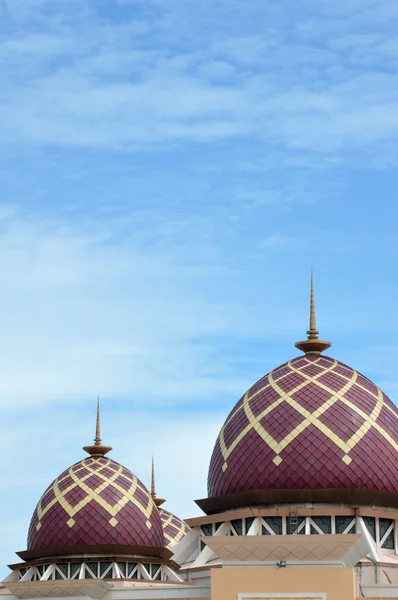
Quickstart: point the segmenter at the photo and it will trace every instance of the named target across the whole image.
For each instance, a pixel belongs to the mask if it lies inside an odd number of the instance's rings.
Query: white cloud
[[[226,330],[231,324],[230,318],[210,304],[205,291],[200,291],[201,281],[208,283],[221,275],[216,265],[197,269],[187,261],[181,263],[182,257],[173,256],[173,246],[169,252],[153,244],[150,251],[140,237],[142,233],[117,241],[108,239],[109,219],[95,232],[55,222],[12,221],[4,229],[0,244],[0,267],[5,275],[0,310],[9,317],[3,327],[1,353],[5,374],[0,381],[1,399],[6,404],[10,401],[21,403],[29,402],[27,394],[38,403],[46,403],[61,398],[101,393],[123,397],[131,395],[139,402],[144,389],[155,401],[188,401],[207,394],[206,389],[229,388],[206,367],[213,348],[200,343],[202,337]],[[192,381],[192,393],[186,398],[186,381]],[[17,376],[23,370],[24,378]]]
[[[268,248],[268,249],[281,247],[286,245],[293,241],[291,237],[280,233],[275,233],[262,240],[261,245],[264,248]]]
[[[396,161],[397,116],[391,100],[397,92],[394,68],[396,61],[395,1],[270,2],[234,0],[192,2],[181,0],[95,2],[87,0],[0,0],[0,12],[4,24],[0,46],[2,121],[2,193],[6,203],[0,208],[0,266],[2,277],[0,342],[2,429],[2,496],[4,560],[12,561],[11,551],[23,549],[26,529],[37,498],[52,478],[81,455],[80,448],[92,431],[92,404],[98,392],[104,399],[104,440],[115,447],[113,455],[149,483],[150,455],[156,456],[159,494],[169,498],[166,507],[183,517],[198,513],[191,499],[205,496],[207,464],[216,434],[230,407],[254,380],[293,354],[293,342],[304,334],[307,322],[307,276],[313,260],[316,266],[319,326],[335,343],[331,350],[394,392],[397,362],[393,351],[380,349],[371,334],[394,335],[394,285],[390,277],[394,237],[381,233],[380,216],[386,206],[381,199],[368,227],[360,220],[369,207],[351,195],[344,206],[344,181],[347,165],[384,167]],[[369,355],[357,355],[347,340],[359,332],[369,334]]]
[[[0,243],[0,269],[4,273],[0,303],[0,313],[7,316],[2,325],[0,352],[3,374],[0,380],[0,403],[6,407],[33,403],[37,406],[94,397],[97,393],[143,405],[149,401],[154,405],[194,405],[199,400],[209,402],[216,396],[221,399],[237,396],[250,382],[251,373],[238,366],[246,351],[238,340],[270,339],[276,334],[292,333],[300,322],[292,302],[278,308],[285,313],[282,326],[274,320],[275,303],[292,288],[289,283],[275,280],[271,290],[267,284],[274,276],[276,265],[264,262],[264,250],[286,246],[295,239],[289,234],[264,230],[262,243],[252,247],[252,266],[237,261],[234,268],[226,268],[207,229],[194,216],[183,223],[152,212],[152,219],[146,213],[149,225],[145,228],[133,210],[130,217],[124,216],[121,224],[110,215],[103,221],[81,219],[78,223],[13,216],[3,222]],[[383,322],[369,323],[366,306],[359,308],[354,297],[349,305],[346,300],[346,329],[382,327]],[[345,252],[338,233],[322,230],[312,235],[312,248],[320,252],[325,243],[337,245]],[[257,277],[259,266],[269,274],[255,295],[248,284]],[[328,321],[332,329],[339,329],[338,312],[330,307]],[[208,236],[209,245],[205,253],[201,252],[203,236]],[[129,217],[131,224],[127,237],[123,232]],[[222,341],[227,334],[230,347],[223,348]],[[304,249],[303,242],[294,241],[295,247]],[[305,298],[303,294],[303,314],[305,314]],[[241,282],[237,293],[236,280]],[[388,326],[388,315],[383,321]]]
[[[206,22],[207,47],[200,41],[193,16],[191,48],[178,33],[172,48],[165,39],[181,30],[181,18],[198,9],[181,2],[157,3],[161,10],[150,26],[145,13],[133,17],[126,2],[125,22],[111,24],[112,11],[105,17],[96,13],[88,1],[77,25],[74,12],[59,1],[50,14],[40,10],[46,3],[34,3],[22,13],[28,18],[35,6],[41,17],[42,33],[31,33],[27,24],[17,38],[11,34],[0,47],[7,85],[3,86],[3,141],[74,147],[112,149],[141,149],[143,144],[161,144],[214,141],[249,136],[288,150],[304,150],[313,154],[334,155],[372,147],[374,159],[378,160],[377,144],[382,144],[384,152],[390,152],[388,144],[396,139],[398,128],[395,107],[391,100],[397,90],[393,72],[385,72],[389,57],[393,61],[395,56],[396,36],[389,33],[387,18],[376,35],[368,18],[373,5],[349,3],[343,11],[323,2],[317,14],[317,37],[326,32],[323,44],[310,38],[311,28],[305,26],[305,15],[312,14],[305,2],[300,4],[304,16],[297,22],[286,20],[286,32],[278,26],[279,15],[261,5],[252,6],[252,17],[258,9],[269,20],[267,32],[257,32],[253,22],[252,32],[237,36],[230,20],[239,13],[247,27],[240,3],[226,0],[213,15],[213,26],[201,9],[196,17]],[[227,26],[219,41],[210,35],[222,15]],[[154,32],[147,27],[162,31],[157,44],[148,44]],[[341,26],[335,32],[328,19],[333,14]],[[135,32],[140,16],[145,26],[143,32]],[[349,13],[351,31],[341,24]],[[358,21],[366,31],[352,33]],[[388,15],[390,3],[379,12]],[[21,14],[7,5],[12,16]],[[369,151],[365,160],[372,160]]]

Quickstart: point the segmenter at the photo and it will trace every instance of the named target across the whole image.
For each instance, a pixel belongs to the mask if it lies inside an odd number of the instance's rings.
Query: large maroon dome
[[[307,490],[307,494],[294,496],[313,500],[319,497],[310,490],[343,490],[333,497],[345,500],[350,497],[344,490],[360,490],[381,492],[385,503],[398,502],[398,410],[382,391],[367,378],[341,362],[321,355],[308,353],[304,356],[295,358],[272,371],[254,384],[238,402],[226,420],[217,439],[211,459],[208,477],[208,494],[210,498],[239,494],[261,490],[268,490],[257,498],[267,501],[281,501],[285,498],[291,500],[294,494],[280,494],[277,490]],[[374,496],[368,494],[368,500]]]
[[[108,545],[163,548],[164,544],[162,525],[158,510],[146,488],[134,474],[118,463],[103,456],[95,455],[81,460],[66,470],[50,484],[39,501],[32,517],[28,534],[28,550],[46,549],[56,547],[63,548]]]

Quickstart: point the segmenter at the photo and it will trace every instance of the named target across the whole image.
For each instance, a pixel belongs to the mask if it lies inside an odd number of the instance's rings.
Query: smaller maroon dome
[[[33,514],[29,528],[27,546],[28,550],[106,545],[161,548],[165,545],[159,512],[150,494],[140,480],[130,471],[117,462],[100,455],[94,455],[75,463],[52,482],[39,501]]]
[[[170,550],[187,534],[190,530],[189,526],[182,520],[173,514],[166,510],[159,508],[159,512],[162,524],[165,542],[165,547]]]

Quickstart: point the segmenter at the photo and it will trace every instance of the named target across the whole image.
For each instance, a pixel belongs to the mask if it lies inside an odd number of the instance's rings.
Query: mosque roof
[[[162,524],[165,542],[165,547],[170,550],[190,531],[190,527],[181,519],[175,515],[165,509],[159,508],[159,512]]]
[[[63,549],[105,547],[156,548],[164,548],[165,544],[161,519],[156,505],[151,495],[142,482],[129,470],[117,462],[104,456],[112,448],[101,445],[99,429],[99,405],[97,415],[97,431],[94,445],[85,447],[90,456],[76,463],[61,473],[49,486],[40,499],[34,511],[29,528],[27,547],[28,551],[35,551],[35,556],[40,549],[47,550],[56,548]]]
[[[319,340],[316,329],[313,284],[311,280],[311,298],[310,327],[307,340],[295,344],[306,354],[292,359],[264,376],[245,393],[230,413],[221,429],[213,450],[208,475],[208,498],[197,502],[206,513],[261,502],[321,501],[354,502],[398,506],[398,410],[390,399],[369,379],[354,369],[330,357],[322,356],[321,352],[329,347],[330,343]]]
[[[181,519],[172,513],[160,507],[167,500],[157,497],[155,485],[155,476],[154,459],[152,457],[151,495],[155,503],[158,508],[163,530],[165,546],[169,551],[190,531],[190,527]]]

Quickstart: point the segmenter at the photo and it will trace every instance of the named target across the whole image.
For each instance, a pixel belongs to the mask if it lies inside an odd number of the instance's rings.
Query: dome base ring
[[[352,504],[363,506],[372,505],[398,508],[398,493],[361,489],[345,488],[347,489],[280,489],[254,490],[196,500],[196,504],[208,515],[234,509],[265,504],[311,503]]]

